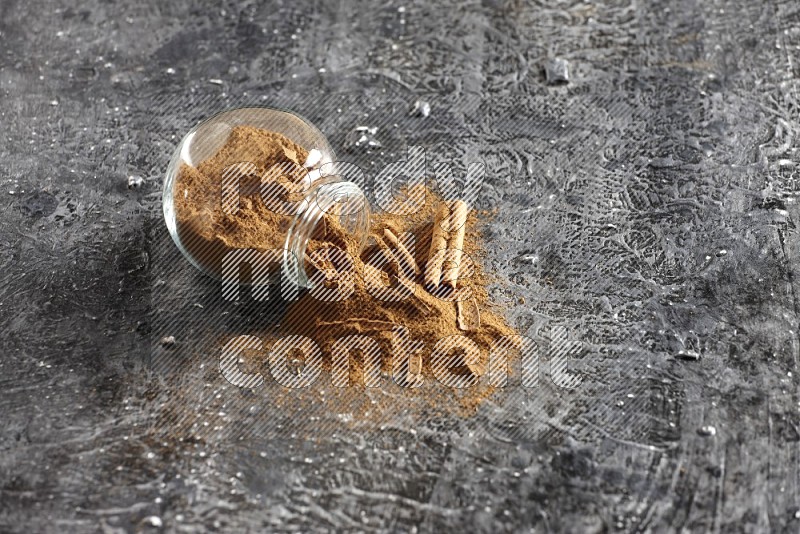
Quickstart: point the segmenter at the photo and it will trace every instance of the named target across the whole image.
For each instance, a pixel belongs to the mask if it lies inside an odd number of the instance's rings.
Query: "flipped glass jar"
[[[218,114],[202,122],[186,134],[176,150],[167,170],[163,193],[163,210],[169,233],[179,249],[191,264],[207,275],[219,280],[230,280],[231,269],[243,263],[251,264],[251,276],[245,283],[267,276],[272,280],[280,273],[287,281],[303,288],[310,288],[311,261],[307,252],[310,240],[323,238],[329,227],[336,226],[360,252],[369,234],[370,211],[368,202],[360,186],[336,174],[336,156],[324,135],[308,121],[287,110],[260,107],[232,109]]]

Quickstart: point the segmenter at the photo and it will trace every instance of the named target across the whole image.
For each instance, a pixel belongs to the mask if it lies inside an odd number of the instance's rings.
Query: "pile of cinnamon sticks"
[[[463,200],[442,200],[436,210],[433,221],[431,242],[427,261],[424,272],[412,254],[397,235],[388,227],[383,229],[383,239],[377,238],[379,247],[389,253],[401,269],[405,266],[413,271],[414,277],[422,277],[426,289],[433,294],[443,286],[455,290],[459,284],[459,280],[464,274],[466,262],[463,252],[469,208]],[[480,314],[476,299],[455,302],[457,314],[457,327],[463,331],[477,330],[480,326]],[[330,271],[334,267],[330,262],[313,254],[306,253],[306,262],[322,272]],[[424,313],[428,306],[417,297]]]
[[[429,288],[437,288],[441,284],[455,289],[464,267],[464,261],[463,251],[468,211],[468,205],[462,200],[442,201],[436,212],[433,227],[429,258],[425,274],[425,285]],[[472,298],[466,301],[456,300],[458,328],[464,331],[474,330],[480,327],[480,314],[476,299]]]
[[[466,229],[466,224],[469,210],[467,204],[462,200],[446,200],[441,202],[436,211],[433,223],[431,244],[424,274],[424,285],[432,293],[442,286],[446,286],[452,289],[456,289],[461,274],[463,274],[464,258],[463,251]],[[465,331],[477,329],[480,325],[480,315],[477,303],[474,298],[466,301],[456,301],[458,329]],[[396,255],[395,260],[409,266],[413,269],[415,276],[420,276],[423,272],[410,252],[390,229],[386,228],[383,235],[394,248]]]
[[[431,245],[425,275],[425,285],[430,288],[438,288],[440,283],[455,289],[458,280],[463,250],[468,210],[466,203],[461,200],[442,201],[437,210],[433,224]]]

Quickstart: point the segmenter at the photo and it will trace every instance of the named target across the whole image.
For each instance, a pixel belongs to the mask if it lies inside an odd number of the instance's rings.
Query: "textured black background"
[[[797,268],[798,66],[800,59],[800,5],[793,1],[566,1],[386,2],[157,2],[3,0],[0,4],[0,219],[0,340],[0,531],[123,532],[156,528],[185,532],[210,530],[501,531],[796,531],[800,528]],[[193,355],[187,348],[208,325],[239,334],[262,310],[217,322],[216,286],[192,272],[166,237],[161,214],[161,183],[170,153],[190,126],[217,110],[252,103],[289,106],[321,127],[340,155],[371,170],[396,157],[406,144],[423,144],[432,156],[461,165],[480,158],[490,173],[479,203],[499,212],[484,228],[491,245],[486,263],[500,280],[491,293],[521,332],[544,340],[553,324],[577,330],[586,348],[583,385],[574,393],[545,388],[494,400],[474,418],[414,413],[369,427],[315,404],[325,423],[315,434],[316,418],[290,429],[292,407],[271,405],[268,394],[247,400],[221,386],[212,355]],[[347,145],[348,134],[357,126],[377,127],[383,150],[367,151]],[[542,65],[555,56],[570,61],[570,84],[547,85]],[[213,423],[170,427],[163,411]],[[175,376],[210,384],[183,397]],[[428,118],[407,115],[417,98],[432,104]],[[178,344],[168,352],[157,343],[163,335],[175,335]],[[232,398],[230,413],[206,400]],[[126,187],[131,175],[145,179],[139,190]]]

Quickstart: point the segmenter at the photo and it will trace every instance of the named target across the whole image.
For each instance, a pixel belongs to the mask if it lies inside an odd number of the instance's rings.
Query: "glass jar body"
[[[240,281],[247,283],[282,273],[289,283],[308,288],[306,249],[310,241],[319,237],[321,221],[334,219],[353,241],[363,246],[369,230],[369,207],[361,189],[336,174],[335,154],[322,133],[306,120],[289,111],[272,108],[238,108],[220,113],[204,121],[188,132],[176,149],[166,173],[163,195],[163,211],[169,233],[183,255],[202,272],[218,280],[239,277],[239,263],[250,264],[250,275]]]

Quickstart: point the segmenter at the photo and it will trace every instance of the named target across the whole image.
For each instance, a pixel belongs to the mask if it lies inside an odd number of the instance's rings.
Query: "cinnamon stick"
[[[417,353],[410,355],[409,360],[409,374],[414,375],[419,375],[422,371],[422,356]]]
[[[461,200],[456,200],[449,203],[450,211],[449,237],[448,238],[447,249],[451,251],[448,261],[444,262],[443,267],[444,273],[442,283],[452,288],[456,287],[459,274],[465,235],[468,210],[466,203]]]
[[[434,218],[432,232],[432,237],[427,266],[426,265],[425,280],[426,286],[437,288],[439,285],[442,273],[442,268],[444,260],[444,253],[439,253],[447,248],[447,240],[449,232],[449,221],[450,210],[447,202],[441,202],[438,207]]]
[[[456,301],[457,315],[457,325],[460,330],[465,331],[472,331],[480,328],[480,311],[477,301],[474,297],[466,301]]]
[[[418,295],[417,290],[417,285],[414,292],[414,299],[415,307],[420,311],[426,316],[430,315],[431,311],[431,307]],[[423,291],[425,290],[421,289]]]
[[[417,276],[421,274],[421,270],[413,256],[392,231],[388,227],[384,231],[384,235],[389,242],[394,246],[399,254],[405,259],[406,263],[413,267],[415,275]]]

